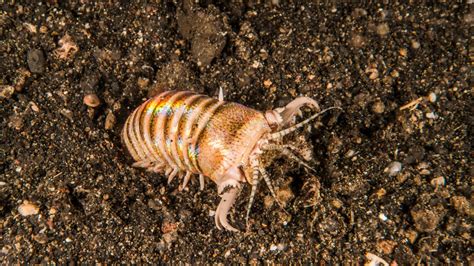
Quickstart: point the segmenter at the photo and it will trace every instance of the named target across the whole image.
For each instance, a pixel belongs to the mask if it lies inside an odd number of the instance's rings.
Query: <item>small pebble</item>
[[[381,35],[382,36],[387,35],[390,31],[389,25],[386,23],[381,23],[383,24],[379,24],[376,29],[377,34]]]
[[[360,8],[355,8],[352,12],[352,17],[356,19],[367,15],[368,12],[364,9]]]
[[[165,234],[176,232],[178,229],[178,223],[170,221],[171,220],[165,220],[162,225],[161,228],[162,233]]]
[[[7,85],[0,85],[0,99],[8,99],[14,94],[15,90],[13,86]]]
[[[385,254],[387,255],[392,253],[394,249],[397,244],[395,241],[389,240],[382,240],[377,243],[377,249],[381,251]]]
[[[343,148],[344,144],[342,140],[336,136],[332,136],[334,137],[331,137],[327,150],[332,154],[338,154],[341,150]]]
[[[432,186],[437,187],[444,186],[445,184],[445,178],[442,176],[438,176],[440,177],[433,178],[430,183],[431,183]]]
[[[292,216],[289,214],[282,211],[279,211],[277,215],[279,219],[278,223],[280,223],[284,225],[284,226],[288,225],[288,223],[292,220]]]
[[[384,173],[388,173],[390,177],[391,176],[395,176],[400,172],[402,168],[402,164],[400,162],[396,161],[395,161],[391,163],[384,169]]]
[[[67,109],[64,109],[64,108],[60,110],[61,115],[62,115],[67,118],[71,121],[73,121],[73,112]]]
[[[381,219],[383,221],[387,221],[388,219],[388,218],[384,213],[380,213],[379,215],[379,219]]]
[[[429,164],[426,162],[420,162],[416,167],[418,170],[423,169],[427,169],[429,168]]]
[[[355,155],[355,151],[351,149],[347,151],[345,155],[346,158],[350,158],[354,156]]]
[[[357,34],[352,36],[351,43],[353,47],[360,48],[364,46],[366,41],[365,42],[365,38],[361,35],[360,35]]]
[[[22,116],[21,116],[17,114],[14,114],[9,117],[9,121],[8,126],[17,130],[20,130],[22,127],[24,122]]]
[[[428,96],[429,101],[432,103],[436,102],[437,98],[437,95],[433,92],[431,92]]]
[[[343,206],[343,202],[342,201],[338,199],[335,199],[331,201],[331,204],[334,208],[339,209]]]
[[[460,213],[462,214],[466,214],[470,216],[474,216],[474,209],[472,205],[466,197],[462,196],[453,196],[450,201],[452,206]]]
[[[422,169],[420,172],[421,175],[430,175],[431,173],[431,171],[427,169]]]
[[[96,110],[92,108],[88,108],[87,110],[87,114],[89,118],[89,119],[93,119],[93,118],[95,114]]]
[[[116,121],[115,114],[114,116],[113,112],[109,112],[106,117],[105,124],[105,129],[108,130],[112,129],[114,126]]]
[[[434,231],[437,227],[441,219],[444,214],[442,214],[442,210],[424,209],[418,209],[416,210],[411,210],[410,212],[416,229],[420,232],[430,232]]]
[[[40,233],[40,234],[35,235],[34,234],[32,238],[37,242],[40,244],[44,244],[48,242],[48,238],[44,233]]]
[[[288,202],[292,199],[294,198],[294,194],[290,188],[288,187],[283,187],[283,188],[277,191],[276,192],[276,196],[278,200],[283,206],[287,206]]]
[[[264,60],[266,60],[268,57],[269,56],[267,51],[265,49],[261,49],[260,52],[260,57]]]
[[[50,208],[49,213],[51,215],[53,215],[57,213],[57,210],[54,208]]]
[[[381,114],[384,112],[385,106],[383,102],[379,101],[375,102],[372,106],[372,110],[374,113]]]
[[[407,238],[412,244],[415,243],[416,239],[417,239],[418,235],[417,231],[414,230],[410,230],[406,232],[406,236]]]
[[[41,34],[42,33],[46,33],[48,29],[46,26],[41,26],[39,30]]]
[[[429,119],[436,119],[438,118],[438,114],[437,116],[434,112],[429,112],[428,114],[427,112],[425,116]]]
[[[412,47],[413,49],[417,49],[420,48],[421,45],[420,44],[418,41],[412,41]]]
[[[112,107],[112,110],[115,112],[119,111],[121,108],[121,103],[117,101],[117,102],[114,103]]]
[[[384,188],[380,188],[375,194],[379,199],[386,195],[386,190]]]
[[[26,82],[27,78],[31,76],[31,72],[24,68],[20,68],[16,71],[17,73],[17,77],[16,77],[14,86],[16,91],[22,91],[23,88]]]
[[[366,260],[367,258],[367,263],[364,265],[376,265],[389,266],[389,264],[383,259],[377,256],[376,255],[369,252],[365,254]]]
[[[261,65],[262,64],[258,61],[256,60],[252,63],[251,67],[255,69],[259,68]]]
[[[397,70],[393,70],[390,74],[393,78],[397,78],[401,75],[400,74]]]
[[[269,88],[272,84],[272,81],[268,79],[264,81],[263,84],[265,87],[265,88]]]
[[[170,232],[172,233],[167,233],[163,234],[163,239],[165,243],[170,244],[176,241],[178,236],[176,232]]]
[[[27,216],[34,215],[38,214],[39,211],[39,207],[35,204],[29,201],[25,200],[18,208],[18,212],[23,216]]]
[[[88,106],[94,108],[99,106],[100,104],[100,100],[96,94],[86,94],[83,99],[83,103]]]
[[[137,81],[137,85],[138,85],[140,89],[144,89],[145,88],[149,85],[150,81],[148,78],[140,77],[139,77]]]
[[[25,22],[24,24],[23,22],[23,24],[27,30],[31,33],[36,33],[37,31],[36,26],[30,23]]]
[[[399,51],[400,56],[405,57],[407,56],[408,52],[409,51],[405,48],[401,48]]]
[[[38,106],[37,107],[36,103],[32,102],[30,102],[31,109],[35,112],[39,112],[40,110]]]
[[[369,79],[374,80],[378,78],[379,74],[377,69],[373,68],[374,69],[370,69],[366,72],[369,73],[370,73],[369,78]]]
[[[161,211],[161,206],[158,204],[157,203],[154,199],[150,199],[148,202],[148,206],[149,208],[154,210]]]
[[[31,72],[34,73],[41,73],[45,71],[46,63],[44,55],[42,51],[38,49],[33,49],[28,52],[27,56],[27,60],[28,66]]]

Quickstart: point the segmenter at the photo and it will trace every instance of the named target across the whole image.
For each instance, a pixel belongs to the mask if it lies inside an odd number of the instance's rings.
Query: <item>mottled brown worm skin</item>
[[[294,154],[290,145],[282,145],[276,144],[281,138],[306,124],[317,117],[321,112],[295,125],[285,128],[294,121],[295,115],[303,105],[310,105],[319,111],[319,106],[313,99],[305,97],[297,98],[283,108],[268,111],[264,113],[233,102],[223,101],[222,90],[218,99],[188,91],[166,91],[142,103],[127,119],[122,132],[122,140],[135,162],[132,166],[145,168],[151,171],[165,173],[169,184],[177,175],[184,179],[180,189],[184,188],[193,176],[198,175],[202,190],[204,186],[204,178],[208,178],[216,183],[221,200],[215,214],[216,227],[234,231],[239,231],[228,223],[227,216],[241,188],[241,184],[247,182],[253,186],[247,211],[247,221],[260,177],[263,177],[274,197],[274,191],[269,178],[260,162],[261,154],[267,150],[280,150],[286,155],[309,167]]]

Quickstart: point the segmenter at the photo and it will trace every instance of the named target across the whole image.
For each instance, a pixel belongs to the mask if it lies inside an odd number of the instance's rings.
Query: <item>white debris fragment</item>
[[[379,257],[372,253],[368,252],[367,252],[365,256],[368,261],[365,265],[368,266],[376,266],[381,265],[388,266],[389,264],[383,259]]]
[[[433,112],[429,112],[428,114],[427,112],[425,116],[429,119],[437,119],[438,117],[438,115]]]
[[[436,187],[445,186],[445,184],[446,182],[444,177],[443,176],[439,176],[437,177],[432,179],[430,183],[431,183],[432,186]]]
[[[395,176],[400,172],[402,168],[402,164],[400,162],[396,161],[395,161],[391,163],[384,169],[384,173],[388,173],[390,177],[391,176]]]
[[[432,103],[436,102],[437,98],[437,95],[433,92],[431,92],[428,96],[429,101]]]

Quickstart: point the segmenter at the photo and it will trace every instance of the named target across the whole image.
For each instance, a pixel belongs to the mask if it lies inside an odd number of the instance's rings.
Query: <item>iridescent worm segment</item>
[[[272,184],[260,161],[262,152],[269,150],[281,150],[284,154],[308,167],[305,163],[294,154],[292,146],[278,144],[283,137],[301,127],[331,108],[326,109],[295,125],[289,126],[303,105],[309,105],[320,111],[319,106],[313,99],[305,97],[297,98],[283,108],[268,111],[264,113],[233,102],[224,102],[221,90],[219,100],[189,91],[166,91],[144,102],[129,116],[122,131],[122,140],[135,161],[133,167],[142,167],[154,172],[164,172],[170,184],[174,177],[179,176],[184,180],[179,189],[185,188],[193,175],[198,175],[201,189],[203,189],[205,176],[216,183],[221,200],[215,214],[215,223],[219,229],[223,228],[233,231],[239,231],[228,223],[227,216],[241,188],[241,183],[250,182],[252,188],[247,211],[246,220],[247,222],[260,175],[264,179],[271,193],[275,196]]]

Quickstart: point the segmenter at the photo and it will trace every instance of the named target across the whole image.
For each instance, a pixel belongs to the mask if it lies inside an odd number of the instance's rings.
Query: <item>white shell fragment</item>
[[[388,173],[390,177],[391,176],[395,176],[400,172],[402,168],[402,164],[400,162],[396,161],[395,161],[391,163],[384,169],[384,173]]]
[[[433,92],[431,92],[428,96],[429,101],[432,103],[436,102],[437,98],[437,95]]]
[[[438,117],[438,115],[433,112],[428,112],[430,113],[426,113],[426,117],[429,119],[437,119]]]
[[[378,265],[389,266],[389,264],[383,259],[379,257],[372,253],[369,252],[365,254],[367,261],[368,262],[364,265],[374,266]]]

